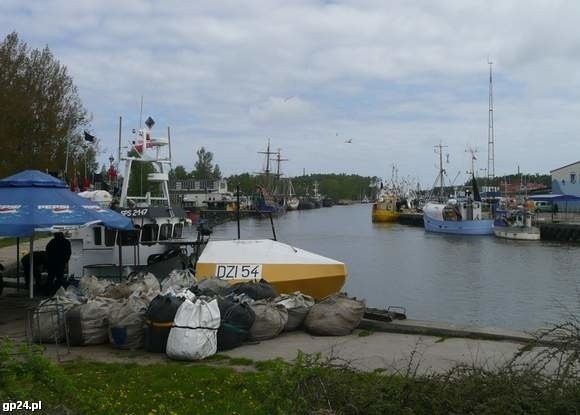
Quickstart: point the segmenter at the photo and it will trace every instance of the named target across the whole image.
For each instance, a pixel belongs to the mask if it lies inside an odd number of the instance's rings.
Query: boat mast
[[[440,183],[440,196],[442,200],[444,196],[444,177],[445,171],[443,167],[443,148],[445,148],[448,146],[443,146],[441,142],[440,143],[440,144],[435,146],[435,151],[439,156],[439,175],[438,175]]]
[[[264,171],[264,173],[268,178],[269,176],[271,171],[270,170],[270,156],[276,154],[275,152],[271,152],[270,149],[270,139],[268,139],[268,141],[267,148],[265,152],[263,151],[258,152],[258,154],[265,154],[266,156],[266,167]]]

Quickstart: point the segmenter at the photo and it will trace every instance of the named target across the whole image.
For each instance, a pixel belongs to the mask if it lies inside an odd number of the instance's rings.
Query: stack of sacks
[[[350,334],[360,323],[363,317],[365,306],[365,302],[354,298],[349,298],[343,293],[330,295],[326,297],[312,307],[309,312],[304,321],[304,325],[307,331],[316,335],[340,336]]]
[[[187,299],[182,303],[178,310],[174,320],[174,325],[171,329],[167,343],[166,352],[168,357],[178,360],[200,360],[215,354],[217,350],[217,331],[220,325],[220,312],[217,300],[214,299],[208,302],[203,299],[193,298],[193,300]]]
[[[315,300],[310,296],[297,292],[289,294],[282,294],[278,297],[274,299],[274,303],[283,305],[288,310],[288,320],[284,329],[284,331],[289,331],[298,330],[312,307],[315,303]]]

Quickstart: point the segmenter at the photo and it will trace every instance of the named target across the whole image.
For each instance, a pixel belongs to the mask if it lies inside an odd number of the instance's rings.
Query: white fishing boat
[[[196,264],[196,278],[201,279],[212,277],[217,277],[233,283],[264,279],[275,286],[280,293],[288,293],[299,291],[319,299],[341,290],[345,283],[347,275],[347,268],[344,263],[273,240],[255,240],[209,241]]]
[[[533,226],[533,214],[527,209],[523,207],[509,210],[498,210],[494,221],[493,230],[494,234],[499,238],[517,240],[535,241],[540,240],[540,230],[537,226]]]
[[[493,234],[493,220],[490,216],[489,206],[482,202],[476,178],[475,178],[473,162],[474,158],[472,153],[471,180],[471,186],[456,196],[448,199],[444,202],[440,201],[431,201],[425,204],[423,208],[423,217],[425,230],[429,232],[464,235],[489,235]],[[445,170],[443,169],[442,152],[444,146],[437,145],[440,163],[439,178],[441,191],[440,200],[444,200],[443,195]]]
[[[136,139],[129,141],[129,149],[134,150],[130,155],[123,156],[119,155],[119,159],[125,161],[124,177],[119,204],[115,209],[133,220],[136,229],[129,231],[119,231],[101,226],[96,226],[73,229],[67,232],[67,237],[70,241],[72,254],[69,262],[68,273],[70,278],[79,278],[84,275],[118,276],[165,261],[169,270],[184,260],[180,256],[181,248],[186,242],[183,237],[191,223],[183,209],[172,205],[169,197],[168,176],[171,160],[169,148],[170,142],[169,138],[153,138],[151,130],[154,123],[150,117],[146,123],[146,128],[139,130]],[[143,196],[134,196],[128,195],[129,184],[131,175],[131,165],[135,163],[150,163],[155,171],[148,174],[147,180],[159,186],[158,196],[153,196],[149,193]],[[82,196],[93,199],[96,194],[88,193]],[[99,192],[98,197],[104,201],[108,198]],[[119,136],[119,150],[121,147],[121,140]]]

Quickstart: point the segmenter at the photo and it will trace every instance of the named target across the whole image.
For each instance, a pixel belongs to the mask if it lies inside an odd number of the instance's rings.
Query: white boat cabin
[[[135,266],[148,265],[152,256],[166,253],[176,246],[184,236],[184,229],[188,230],[190,223],[181,208],[148,207],[146,208],[123,209],[119,212],[133,220],[136,229],[129,231],[119,231],[101,226],[94,226],[71,231],[68,236],[71,243],[71,257],[69,263],[69,277],[78,278],[84,275],[92,275],[96,265],[113,266]]]

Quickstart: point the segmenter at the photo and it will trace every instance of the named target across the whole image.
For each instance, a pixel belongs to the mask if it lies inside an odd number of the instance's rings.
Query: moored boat
[[[230,241],[209,241],[196,264],[196,278],[202,279],[214,276],[228,281],[232,283],[264,279],[275,286],[280,293],[288,293],[299,291],[319,299],[341,290],[345,283],[347,275],[347,268],[344,263],[273,240],[234,240]]]
[[[510,210],[498,210],[494,221],[493,230],[495,236],[505,239],[520,240],[526,240],[531,241],[540,240],[540,229],[537,227],[532,225],[532,213],[523,207]]]
[[[482,205],[481,201],[467,199],[463,200],[450,199],[447,203],[436,203],[430,202],[425,205],[423,209],[424,229],[429,232],[468,235],[489,235],[493,234],[493,220],[484,218],[482,211]]]
[[[373,204],[372,209],[372,222],[395,222],[399,219],[400,213],[398,203],[398,198],[395,194],[385,193],[387,194],[380,195],[378,200]]]

